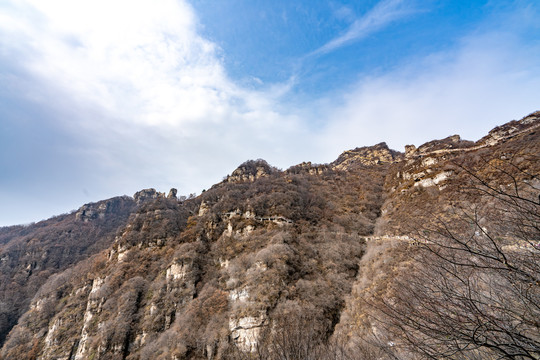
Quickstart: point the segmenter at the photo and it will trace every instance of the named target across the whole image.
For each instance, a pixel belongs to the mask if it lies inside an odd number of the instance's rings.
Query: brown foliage
[[[431,223],[420,226],[414,236],[422,240],[422,246],[414,255],[414,266],[394,283],[392,288],[375,308],[374,317],[403,345],[427,358],[463,357],[537,359],[540,355],[540,277],[540,213],[538,172],[529,172],[511,162],[489,162],[489,167],[481,173],[464,168],[471,180],[464,184],[463,191],[478,201],[471,206],[455,206],[447,216],[433,219]]]

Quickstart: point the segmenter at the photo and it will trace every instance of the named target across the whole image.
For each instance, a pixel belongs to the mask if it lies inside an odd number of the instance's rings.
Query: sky
[[[302,161],[325,163],[333,161],[342,151],[385,141],[391,148],[402,151],[405,144],[420,144],[457,133],[467,140],[478,140],[494,127],[540,109],[540,5],[538,1],[384,0],[347,1],[279,0],[0,0],[0,226],[34,222],[79,208],[84,204],[152,187],[165,193],[174,186],[181,195],[196,194],[220,181],[245,160],[262,158],[283,170]]]

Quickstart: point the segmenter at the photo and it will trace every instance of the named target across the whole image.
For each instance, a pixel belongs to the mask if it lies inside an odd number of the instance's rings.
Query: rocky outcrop
[[[442,172],[435,175],[435,176],[422,179],[414,183],[414,186],[429,187],[434,186],[449,179],[452,176],[453,172],[451,171],[444,171]],[[440,186],[439,188],[441,191],[444,187]]]
[[[393,150],[389,149],[386,143],[383,142],[373,146],[357,148],[353,150],[346,151],[339,156],[337,160],[330,164],[334,170],[343,170],[341,171],[349,170],[359,165],[370,166],[381,164],[389,164],[394,162],[401,158],[402,154]]]
[[[231,318],[229,321],[229,328],[231,332],[231,337],[240,350],[247,352],[255,351],[259,338],[261,329],[264,325],[265,319],[264,314],[259,316],[247,316],[239,318]]]
[[[477,142],[478,145],[483,145],[492,146],[503,140],[513,137],[522,133],[527,132],[531,130],[540,126],[540,111],[532,113],[518,121],[512,121],[501,126],[499,126],[490,131],[487,136],[484,137]]]
[[[405,158],[409,159],[426,156],[432,154],[458,154],[465,152],[473,151],[488,147],[494,146],[518,135],[530,132],[539,127],[540,127],[540,110],[529,115],[518,121],[512,121],[506,124],[497,127],[490,131],[489,134],[476,142],[462,140],[459,135],[453,135],[441,140],[435,140],[424,144],[417,148],[413,145],[405,145]]]
[[[330,166],[328,164],[316,165],[318,164],[313,164],[310,162],[301,162],[303,163],[293,166],[286,170],[286,173],[289,174],[308,173],[311,175],[322,175],[330,170]]]
[[[200,207],[199,206],[198,216],[203,216],[210,210],[210,206],[208,206],[208,204],[203,201],[202,200]]]
[[[146,201],[159,198],[164,198],[166,194],[159,192],[157,192],[154,188],[150,188],[148,189],[144,189],[135,193],[133,197],[137,204],[140,204]]]
[[[177,199],[177,189],[172,187],[167,195],[163,192],[159,192],[152,188],[148,189],[144,189],[135,193],[133,196],[134,199],[138,205],[143,203],[149,201],[160,198]]]
[[[229,175],[226,180],[228,182],[252,182],[262,177],[268,176],[278,170],[270,166],[265,160],[259,159],[257,160],[249,160],[242,164]]]
[[[99,218],[104,219],[107,206],[104,202],[99,204],[90,204],[84,205],[77,211],[76,215],[76,219],[87,222]]]
[[[468,148],[474,146],[474,142],[460,139],[462,138],[458,135],[453,135],[446,138],[439,140],[434,140],[426,143],[422,145],[417,148],[413,145],[407,145],[405,148],[405,154],[406,158],[419,157],[434,152],[442,152],[446,150],[461,149]]]
[[[177,189],[175,188],[171,188],[167,196],[167,198],[172,199],[176,199],[177,197]]]
[[[105,281],[105,279],[101,278],[97,278],[93,280],[92,287],[87,302],[86,310],[84,316],[84,320],[79,342],[74,358],[76,360],[82,360],[87,358],[88,352],[88,344],[90,329],[92,325],[92,320],[101,313],[102,306],[105,300],[103,297],[98,297],[95,295],[99,292]]]
[[[95,203],[86,204],[79,208],[75,214],[76,219],[80,221],[87,222],[98,219],[104,219],[108,215],[117,213],[119,209],[126,206],[126,203],[130,203],[134,201],[126,195],[121,197],[117,197]]]
[[[415,153],[417,149],[415,145],[405,145],[405,157],[407,158],[411,157]]]

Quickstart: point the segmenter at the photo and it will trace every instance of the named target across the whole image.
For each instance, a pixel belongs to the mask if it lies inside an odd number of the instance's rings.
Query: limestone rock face
[[[94,203],[92,204],[85,204],[77,211],[76,215],[76,219],[86,222],[96,219],[101,219],[105,217],[107,206],[105,203],[98,204]]]
[[[518,121],[512,121],[501,126],[499,126],[490,131],[488,135],[484,137],[477,142],[479,144],[483,144],[489,146],[494,145],[503,140],[517,135],[524,132],[529,131],[540,126],[540,110],[525,117]]]
[[[472,147],[474,144],[472,141],[462,140],[459,135],[453,135],[446,138],[438,140],[434,140],[426,143],[416,148],[412,144],[405,147],[406,154],[406,158],[419,157],[434,152],[441,152]]]
[[[198,216],[203,216],[210,210],[210,206],[203,201],[202,200],[200,207],[199,206]]]
[[[96,203],[92,203],[86,204],[79,208],[75,214],[76,220],[87,222],[99,219],[104,219],[108,215],[116,212],[123,204],[123,203],[132,201],[128,196],[124,196],[122,197],[118,197],[107,200],[101,201]]]
[[[231,336],[233,340],[239,348],[241,350],[245,352],[250,352],[255,350],[259,338],[260,332],[265,320],[264,316],[260,315],[261,316],[247,316],[239,318],[233,318],[229,319],[229,328],[231,332]]]
[[[247,161],[234,170],[231,175],[227,177],[226,182],[252,182],[262,177],[268,176],[276,171],[276,169],[272,167],[264,160],[259,159],[257,160],[251,160]]]
[[[412,156],[414,154],[417,149],[415,145],[405,145],[405,157],[408,158]]]
[[[148,189],[144,189],[135,193],[133,197],[138,205],[146,201],[159,198],[163,198],[166,197],[164,193],[157,192],[154,188],[150,188]]]
[[[426,187],[434,186],[449,179],[453,174],[451,171],[446,171],[435,175],[435,176],[423,179],[419,179],[419,181],[415,182],[414,185],[415,187],[420,186],[425,188]]]
[[[299,164],[294,166],[292,166],[286,170],[286,174],[290,174],[307,173],[311,175],[322,175],[330,170],[329,164],[313,164],[310,162],[303,162]]]
[[[357,148],[353,150],[346,151],[339,156],[338,159],[331,164],[334,170],[348,170],[352,168],[356,165],[370,166],[380,164],[388,164],[396,161],[401,158],[402,154],[393,150],[389,149],[386,143],[383,142],[373,146]]]
[[[478,150],[487,147],[491,147],[521,134],[528,133],[536,128],[540,127],[540,110],[529,115],[518,121],[513,121],[497,127],[490,131],[489,134],[476,142],[462,140],[459,135],[453,135],[443,139],[430,141],[422,145],[417,148],[413,145],[409,145],[405,146],[405,159],[411,159],[423,157],[427,155],[435,155],[456,154]]]

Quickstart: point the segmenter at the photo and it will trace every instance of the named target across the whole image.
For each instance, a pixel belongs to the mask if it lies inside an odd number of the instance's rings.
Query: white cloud
[[[186,4],[170,0],[163,0],[156,4],[145,1],[73,1],[65,0],[45,1],[29,0],[25,5],[32,8],[34,15],[24,26],[27,43],[35,55],[26,65],[31,72],[79,101],[87,102],[99,107],[118,118],[145,124],[156,124],[160,123],[177,124],[200,119],[221,108],[223,100],[234,94],[215,55],[215,46],[197,35],[194,15]]]
[[[35,123],[50,121],[49,127],[60,128],[75,140],[66,145],[62,157],[44,160],[65,163],[65,171],[56,175],[59,179],[48,179],[50,186],[46,189],[55,194],[57,201],[69,200],[73,208],[88,201],[126,193],[130,194],[144,187],[155,187],[163,191],[172,186],[178,187],[181,193],[198,191],[219,181],[237,165],[249,158],[263,157],[281,167],[308,156],[309,146],[293,155],[285,144],[307,137],[301,118],[293,113],[284,114],[278,100],[290,90],[292,83],[270,85],[260,90],[243,88],[228,78],[220,57],[220,48],[198,34],[198,21],[191,7],[185,1],[163,0],[158,2],[128,1],[19,0],[0,10],[0,39],[0,60],[7,61],[23,76],[10,76],[10,88],[27,101],[41,104],[42,110],[52,116],[32,118]],[[70,193],[56,184],[62,176],[62,183],[71,183]],[[70,164],[79,164],[78,173],[70,170]],[[78,195],[72,193],[78,185],[81,191]],[[26,156],[25,160],[38,161],[39,156],[33,159]],[[26,189],[12,189],[23,193]]]
[[[0,30],[5,34],[16,35],[4,46],[12,50],[24,43],[27,56],[23,61],[25,69],[45,83],[48,88],[33,88],[35,98],[41,98],[52,90],[77,102],[93,106],[117,121],[132,124],[160,126],[191,126],[195,123],[207,122],[216,124],[231,116],[238,117],[262,111],[273,121],[275,114],[273,101],[283,92],[270,90],[260,92],[243,89],[228,78],[220,60],[216,45],[198,35],[196,18],[191,7],[182,1],[164,0],[154,3],[146,1],[83,1],[57,0],[51,1],[28,0],[17,2],[16,16],[7,16],[11,21],[0,23]]]
[[[3,187],[0,197],[6,194],[11,201],[39,196],[42,203],[64,204],[66,209],[78,207],[83,203],[126,193],[131,194],[144,187],[155,187],[164,192],[174,185],[183,194],[208,188],[244,160],[261,157],[278,166],[284,167],[308,160],[316,162],[333,161],[342,150],[386,141],[395,148],[402,147],[404,141],[417,143],[459,132],[470,139],[482,136],[491,127],[535,109],[540,70],[534,60],[540,58],[538,48],[524,45],[512,37],[512,32],[471,36],[457,49],[413,61],[389,73],[364,78],[342,91],[319,101],[308,99],[301,103],[291,100],[295,87],[303,85],[300,78],[254,90],[237,84],[228,77],[220,57],[222,50],[199,34],[198,20],[191,7],[184,1],[162,0],[158,2],[132,1],[19,0],[7,6],[0,5],[0,60],[16,70],[0,72],[8,88],[40,110],[27,114],[41,134],[40,142],[24,141],[33,147],[17,160],[28,169],[27,179],[12,181],[24,184],[43,182],[31,188]],[[397,0],[383,0],[344,34],[319,49],[320,53],[330,51],[362,37],[408,14],[406,2]],[[9,219],[11,208],[7,205],[0,209],[0,218]],[[43,150],[62,136],[53,152]]]
[[[540,57],[540,43],[524,43],[512,33],[500,30],[474,34],[464,39],[457,48],[412,61],[384,74],[363,77],[343,95],[344,103],[337,108],[332,106],[326,108],[327,116],[333,118],[322,131],[326,140],[327,152],[334,155],[345,149],[386,141],[390,147],[402,151],[405,144],[419,145],[436,138],[443,138],[456,133],[469,140],[477,140],[494,127],[514,119],[518,119],[540,108],[537,88],[540,83],[540,66],[536,60]]]

